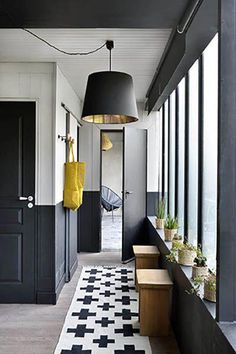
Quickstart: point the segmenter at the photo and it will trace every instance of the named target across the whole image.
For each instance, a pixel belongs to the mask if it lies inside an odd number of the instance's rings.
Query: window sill
[[[226,338],[227,340],[235,351],[236,353],[236,322],[232,322],[222,323],[217,322],[217,324]],[[171,242],[166,242],[164,239],[164,231],[162,230],[157,230],[155,227],[155,217],[151,216],[147,216],[149,221],[153,226],[153,227],[156,231],[157,235],[162,241],[165,246],[166,250],[166,255],[170,250],[172,245]],[[199,297],[214,320],[215,320],[216,314],[216,304],[203,299],[202,294],[203,296],[203,289],[201,289],[200,293],[200,297]],[[188,285],[189,283],[189,288],[192,287],[193,283],[191,277],[192,270],[191,267],[185,266],[183,266],[177,263],[178,266],[182,271],[186,278]]]
[[[216,315],[216,304],[203,299],[203,290],[201,286],[200,293],[200,297],[202,301],[203,302],[213,318],[215,319]],[[169,252],[172,246],[172,243],[164,240],[164,231],[162,230],[157,230],[155,227],[155,217],[149,216],[148,215],[148,219],[152,224],[155,229],[157,234],[162,240]],[[192,278],[191,280],[192,272],[192,267],[187,266],[183,266],[177,263],[178,265],[185,275],[189,282],[190,287],[194,286],[193,285]]]

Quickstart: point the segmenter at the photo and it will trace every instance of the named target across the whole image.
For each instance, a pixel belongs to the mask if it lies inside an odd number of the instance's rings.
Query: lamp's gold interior
[[[102,133],[102,150],[105,151],[110,150],[113,146],[113,145],[107,133]]]
[[[87,122],[98,124],[122,124],[134,122],[138,120],[136,117],[134,117],[123,115],[93,115],[89,116],[81,117],[83,118],[81,119]]]

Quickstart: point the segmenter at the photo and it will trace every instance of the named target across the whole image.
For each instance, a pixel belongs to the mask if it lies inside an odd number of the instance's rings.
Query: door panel
[[[29,199],[19,200],[19,197],[33,196],[32,205],[34,206],[35,186],[35,103],[31,102],[0,102],[0,129],[1,133],[0,146],[0,238],[0,302],[4,303],[17,302],[35,302],[34,275],[34,258],[35,254],[34,245],[34,207],[28,207]]]
[[[147,173],[146,169],[147,159],[147,134],[146,130],[137,129],[128,127],[129,128],[124,128],[124,134],[123,179],[123,228],[122,257],[122,261],[126,261],[133,258],[132,244],[138,244],[140,239],[143,228],[143,223],[146,216],[146,199]]]

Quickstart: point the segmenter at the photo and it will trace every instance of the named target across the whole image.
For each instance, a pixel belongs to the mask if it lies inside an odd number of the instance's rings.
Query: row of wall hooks
[[[70,143],[74,144],[74,139],[69,135],[71,134],[67,134],[67,136],[63,136],[59,134],[58,135],[58,139],[60,139],[60,140],[65,142],[66,143]]]

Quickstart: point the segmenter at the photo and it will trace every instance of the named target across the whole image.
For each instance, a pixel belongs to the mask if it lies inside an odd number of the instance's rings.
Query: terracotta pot
[[[178,252],[178,263],[187,266],[193,266],[194,264],[194,260],[196,256],[196,251],[189,250],[183,249],[179,249]]]
[[[168,229],[164,228],[164,231],[165,241],[172,241],[174,237],[177,233],[177,229]]]
[[[203,267],[199,267],[194,265],[192,268],[192,279],[199,278],[197,277],[202,277],[204,279],[208,274],[208,268],[207,266]]]
[[[156,228],[159,229],[164,229],[165,219],[162,219],[156,218]]]
[[[204,299],[205,299],[212,302],[216,302],[216,291],[215,289],[211,289],[209,281],[212,279],[215,280],[215,276],[214,278],[208,277],[208,278],[204,280]]]

